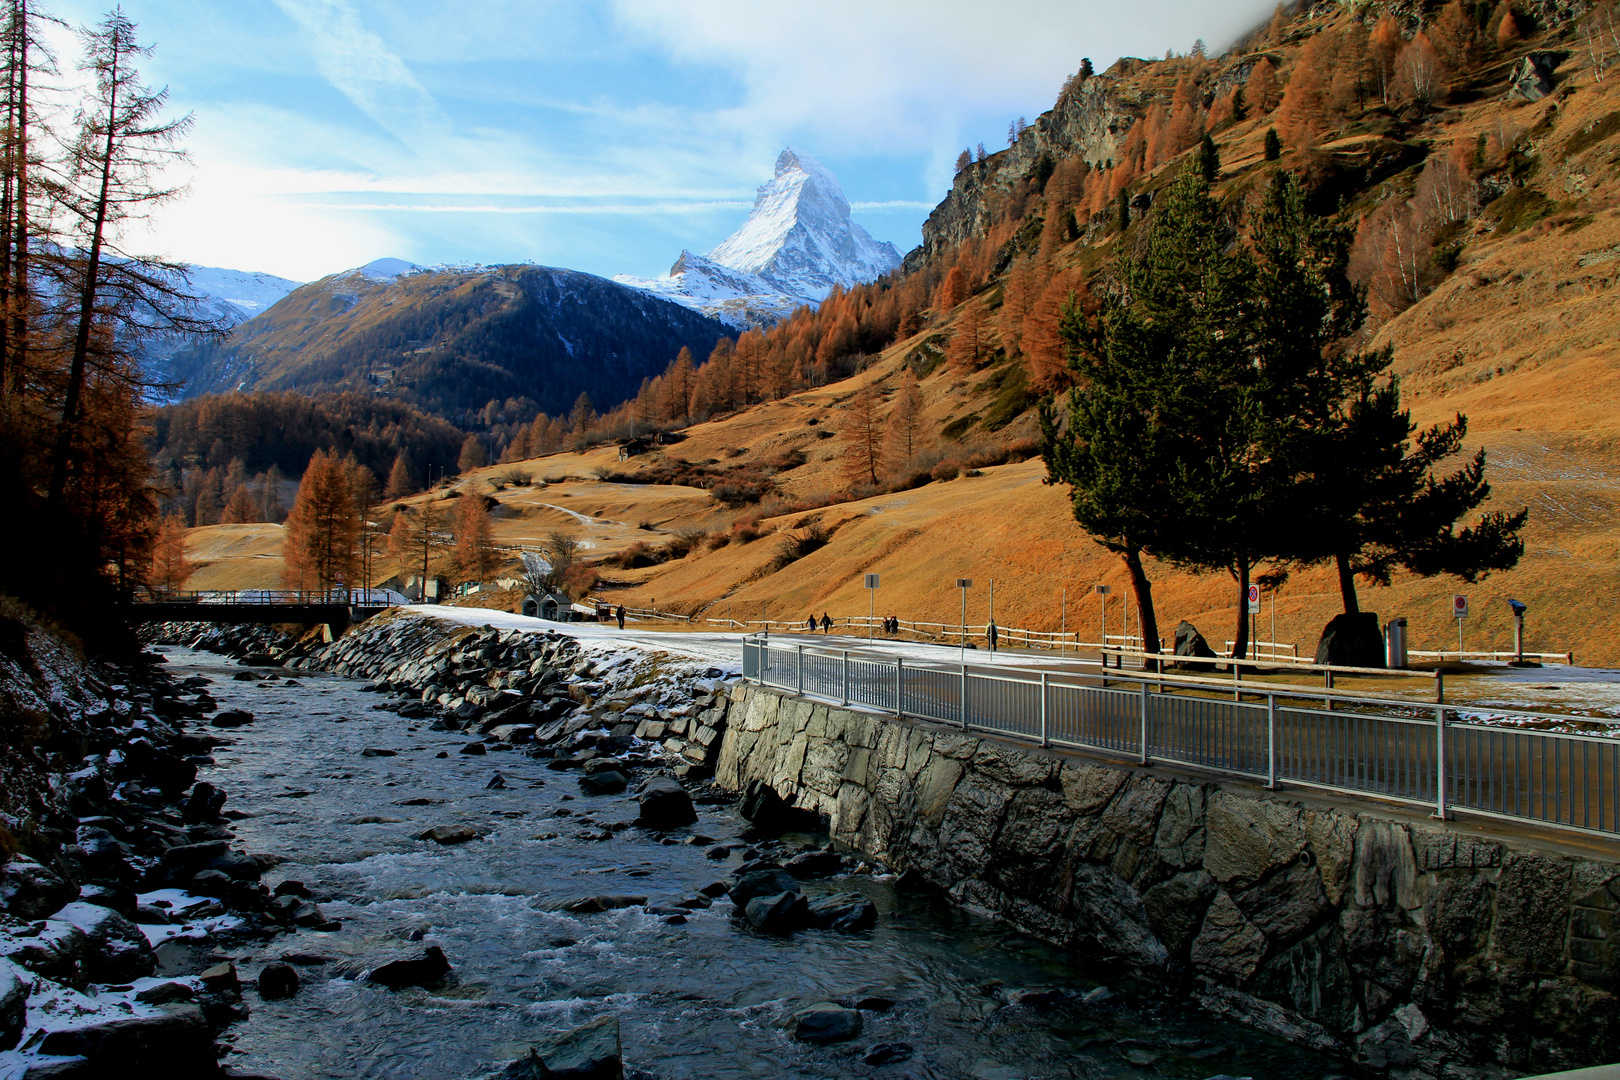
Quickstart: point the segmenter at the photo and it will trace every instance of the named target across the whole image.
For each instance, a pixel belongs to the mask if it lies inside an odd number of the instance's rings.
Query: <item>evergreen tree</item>
[[[1282,144],[1274,127],[1268,127],[1264,140],[1264,160],[1269,161],[1276,161],[1280,159],[1282,151]]]
[[[1193,565],[1212,557],[1191,547],[1194,520],[1235,515],[1237,507],[1217,507],[1217,497],[1232,497],[1236,486],[1227,474],[1248,464],[1242,447],[1221,444],[1227,428],[1248,418],[1240,371],[1250,364],[1242,335],[1245,274],[1241,261],[1224,255],[1218,209],[1198,169],[1179,174],[1150,223],[1141,255],[1125,257],[1119,271],[1121,290],[1107,299],[1094,329],[1073,304],[1064,315],[1063,335],[1075,360],[1079,385],[1069,393],[1066,427],[1049,404],[1041,409],[1042,449],[1050,483],[1068,484],[1075,520],[1103,546],[1121,556],[1129,574],[1147,650],[1157,652],[1158,624],[1142,556],[1148,552]],[[1220,484],[1219,491],[1199,492],[1202,484]]]
[[[1196,166],[1206,185],[1213,185],[1219,177],[1220,165],[1219,152],[1211,136],[1206,133],[1202,138],[1195,158]]]
[[[1082,82],[1092,76],[1094,70],[1091,59],[1085,56],[1082,60],[1078,75],[1079,78]]]
[[[1116,226],[1118,231],[1123,232],[1129,229],[1131,217],[1128,189],[1121,188],[1117,194],[1116,207]]]

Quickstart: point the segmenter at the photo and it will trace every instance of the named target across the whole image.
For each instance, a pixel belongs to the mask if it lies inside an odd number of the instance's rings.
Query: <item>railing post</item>
[[[1435,673],[1435,700],[1437,704],[1444,704],[1444,675],[1442,671],[1437,670]]]
[[[903,685],[903,657],[896,656],[895,687],[896,698],[894,711],[897,718],[903,715],[902,689]]]
[[[1443,820],[1450,817],[1447,803],[1447,774],[1446,761],[1447,755],[1446,732],[1446,709],[1442,706],[1436,708],[1436,777],[1437,781],[1435,818]]]
[[[1333,671],[1330,669],[1325,672],[1325,688],[1330,692],[1326,695],[1325,702],[1325,707],[1326,711],[1333,711],[1333,701],[1331,693],[1333,686]]]
[[[1241,691],[1240,687],[1241,665],[1234,656],[1232,667],[1234,678],[1234,700],[1241,702]]]
[[[1049,693],[1048,674],[1044,670],[1041,674],[1040,719],[1040,745],[1044,748],[1049,746],[1048,723],[1048,699]]]
[[[964,731],[968,730],[969,725],[968,714],[968,687],[966,667],[964,662],[960,667],[960,716],[961,726]]]
[[[1140,685],[1139,711],[1141,750],[1141,764],[1146,765],[1151,764],[1148,739],[1148,711],[1149,689],[1145,679]]]
[[[796,651],[796,694],[802,696],[803,692],[803,644],[795,645]]]
[[[849,656],[847,650],[842,650],[842,677],[843,691],[841,700],[841,704],[848,706],[850,700],[849,693]]]
[[[1275,694],[1267,694],[1267,781],[1266,788],[1275,789],[1277,785],[1276,738],[1276,703]]]

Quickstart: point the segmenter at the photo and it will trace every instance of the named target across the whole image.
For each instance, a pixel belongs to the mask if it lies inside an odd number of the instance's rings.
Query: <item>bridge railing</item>
[[[1464,812],[1620,836],[1620,721],[1402,700],[1304,686],[1251,684],[1233,697],[1218,696],[1210,680],[1164,673],[1101,669],[1097,674],[925,662],[863,650],[780,643],[752,635],[743,641],[743,676],[750,681],[800,694],[950,725],[1040,745],[1096,750],[1150,763],[1175,763],[1257,780],[1272,788],[1284,783],[1429,807],[1437,818]],[[1550,723],[1598,732],[1541,730],[1517,725]]]
[[[385,607],[400,606],[410,602],[403,595],[388,589],[366,588],[335,588],[322,590],[255,589],[235,590],[191,590],[165,593],[142,592],[133,597],[135,603],[190,603],[214,605],[294,606],[339,605],[354,607]]]

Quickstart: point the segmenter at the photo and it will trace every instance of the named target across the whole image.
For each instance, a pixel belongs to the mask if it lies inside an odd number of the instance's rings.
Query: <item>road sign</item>
[[[1469,613],[1469,609],[1467,597],[1461,594],[1453,595],[1452,608],[1453,617],[1460,620],[1466,618]]]
[[[1097,585],[1095,588],[1095,592],[1100,595],[1108,596],[1111,592],[1111,587],[1107,585]]]
[[[875,589],[879,588],[880,574],[869,573],[864,576],[864,587],[868,589]]]
[[[1248,613],[1253,614],[1257,614],[1260,609],[1260,591],[1258,585],[1252,584],[1248,587],[1247,598]]]
[[[972,579],[962,578],[956,579],[956,586],[965,589],[972,587],[973,583]]]

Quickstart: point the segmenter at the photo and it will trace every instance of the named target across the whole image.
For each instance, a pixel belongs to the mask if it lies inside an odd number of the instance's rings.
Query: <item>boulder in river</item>
[[[624,774],[615,770],[608,770],[582,775],[579,779],[579,787],[586,795],[606,795],[623,793],[627,788],[629,781]]]
[[[862,1059],[865,1064],[876,1066],[901,1063],[910,1059],[916,1053],[912,1044],[901,1042],[876,1043],[867,1050]]]
[[[743,874],[729,890],[730,900],[740,908],[745,908],[749,901],[757,897],[775,895],[786,892],[800,892],[800,886],[797,880],[782,869],[756,871]]]
[[[876,923],[878,913],[874,903],[859,894],[843,894],[817,902],[809,908],[809,924],[819,929],[825,929],[843,933],[855,933],[871,929]]]
[[[513,1061],[485,1076],[481,1080],[623,1080],[622,1046],[617,1018],[609,1016],[553,1036],[534,1046],[527,1057]]]
[[[821,828],[821,816],[812,811],[796,807],[780,796],[772,787],[760,780],[750,782],[744,790],[739,812],[759,830],[770,832],[815,831]]]
[[[254,722],[254,717],[252,713],[241,709],[222,710],[214,715],[210,721],[212,726],[220,728],[232,728],[241,727]]]
[[[429,829],[417,835],[415,839],[430,840],[444,846],[460,844],[480,838],[480,833],[472,827],[463,825],[441,825]]]
[[[645,905],[648,898],[644,895],[597,895],[581,898],[564,903],[561,907],[563,911],[574,914],[591,914],[635,906]]]
[[[761,896],[750,899],[744,909],[745,918],[753,928],[763,933],[785,935],[806,927],[809,923],[809,906],[804,896],[797,892],[784,892],[773,896]]]
[[[393,989],[414,986],[426,987],[435,985],[451,972],[451,966],[441,948],[431,944],[420,955],[400,957],[383,963],[369,971],[368,980]]]
[[[264,1000],[277,1000],[293,997],[299,989],[300,979],[297,970],[288,963],[277,962],[266,965],[261,971],[257,980],[257,987],[260,997]]]
[[[652,777],[642,785],[639,796],[640,806],[637,822],[642,827],[657,830],[668,830],[696,823],[697,817],[690,796],[680,784],[666,777]]]
[[[800,1041],[823,1044],[850,1040],[859,1036],[863,1028],[862,1016],[857,1010],[845,1008],[833,1002],[821,1002],[801,1011],[793,1016],[793,1038]]]
[[[842,858],[834,851],[828,849],[800,853],[783,864],[786,871],[801,880],[827,877],[837,873],[842,869]]]
[[[485,746],[479,742],[471,742],[461,746],[459,752],[465,755],[483,756],[487,753]]]

